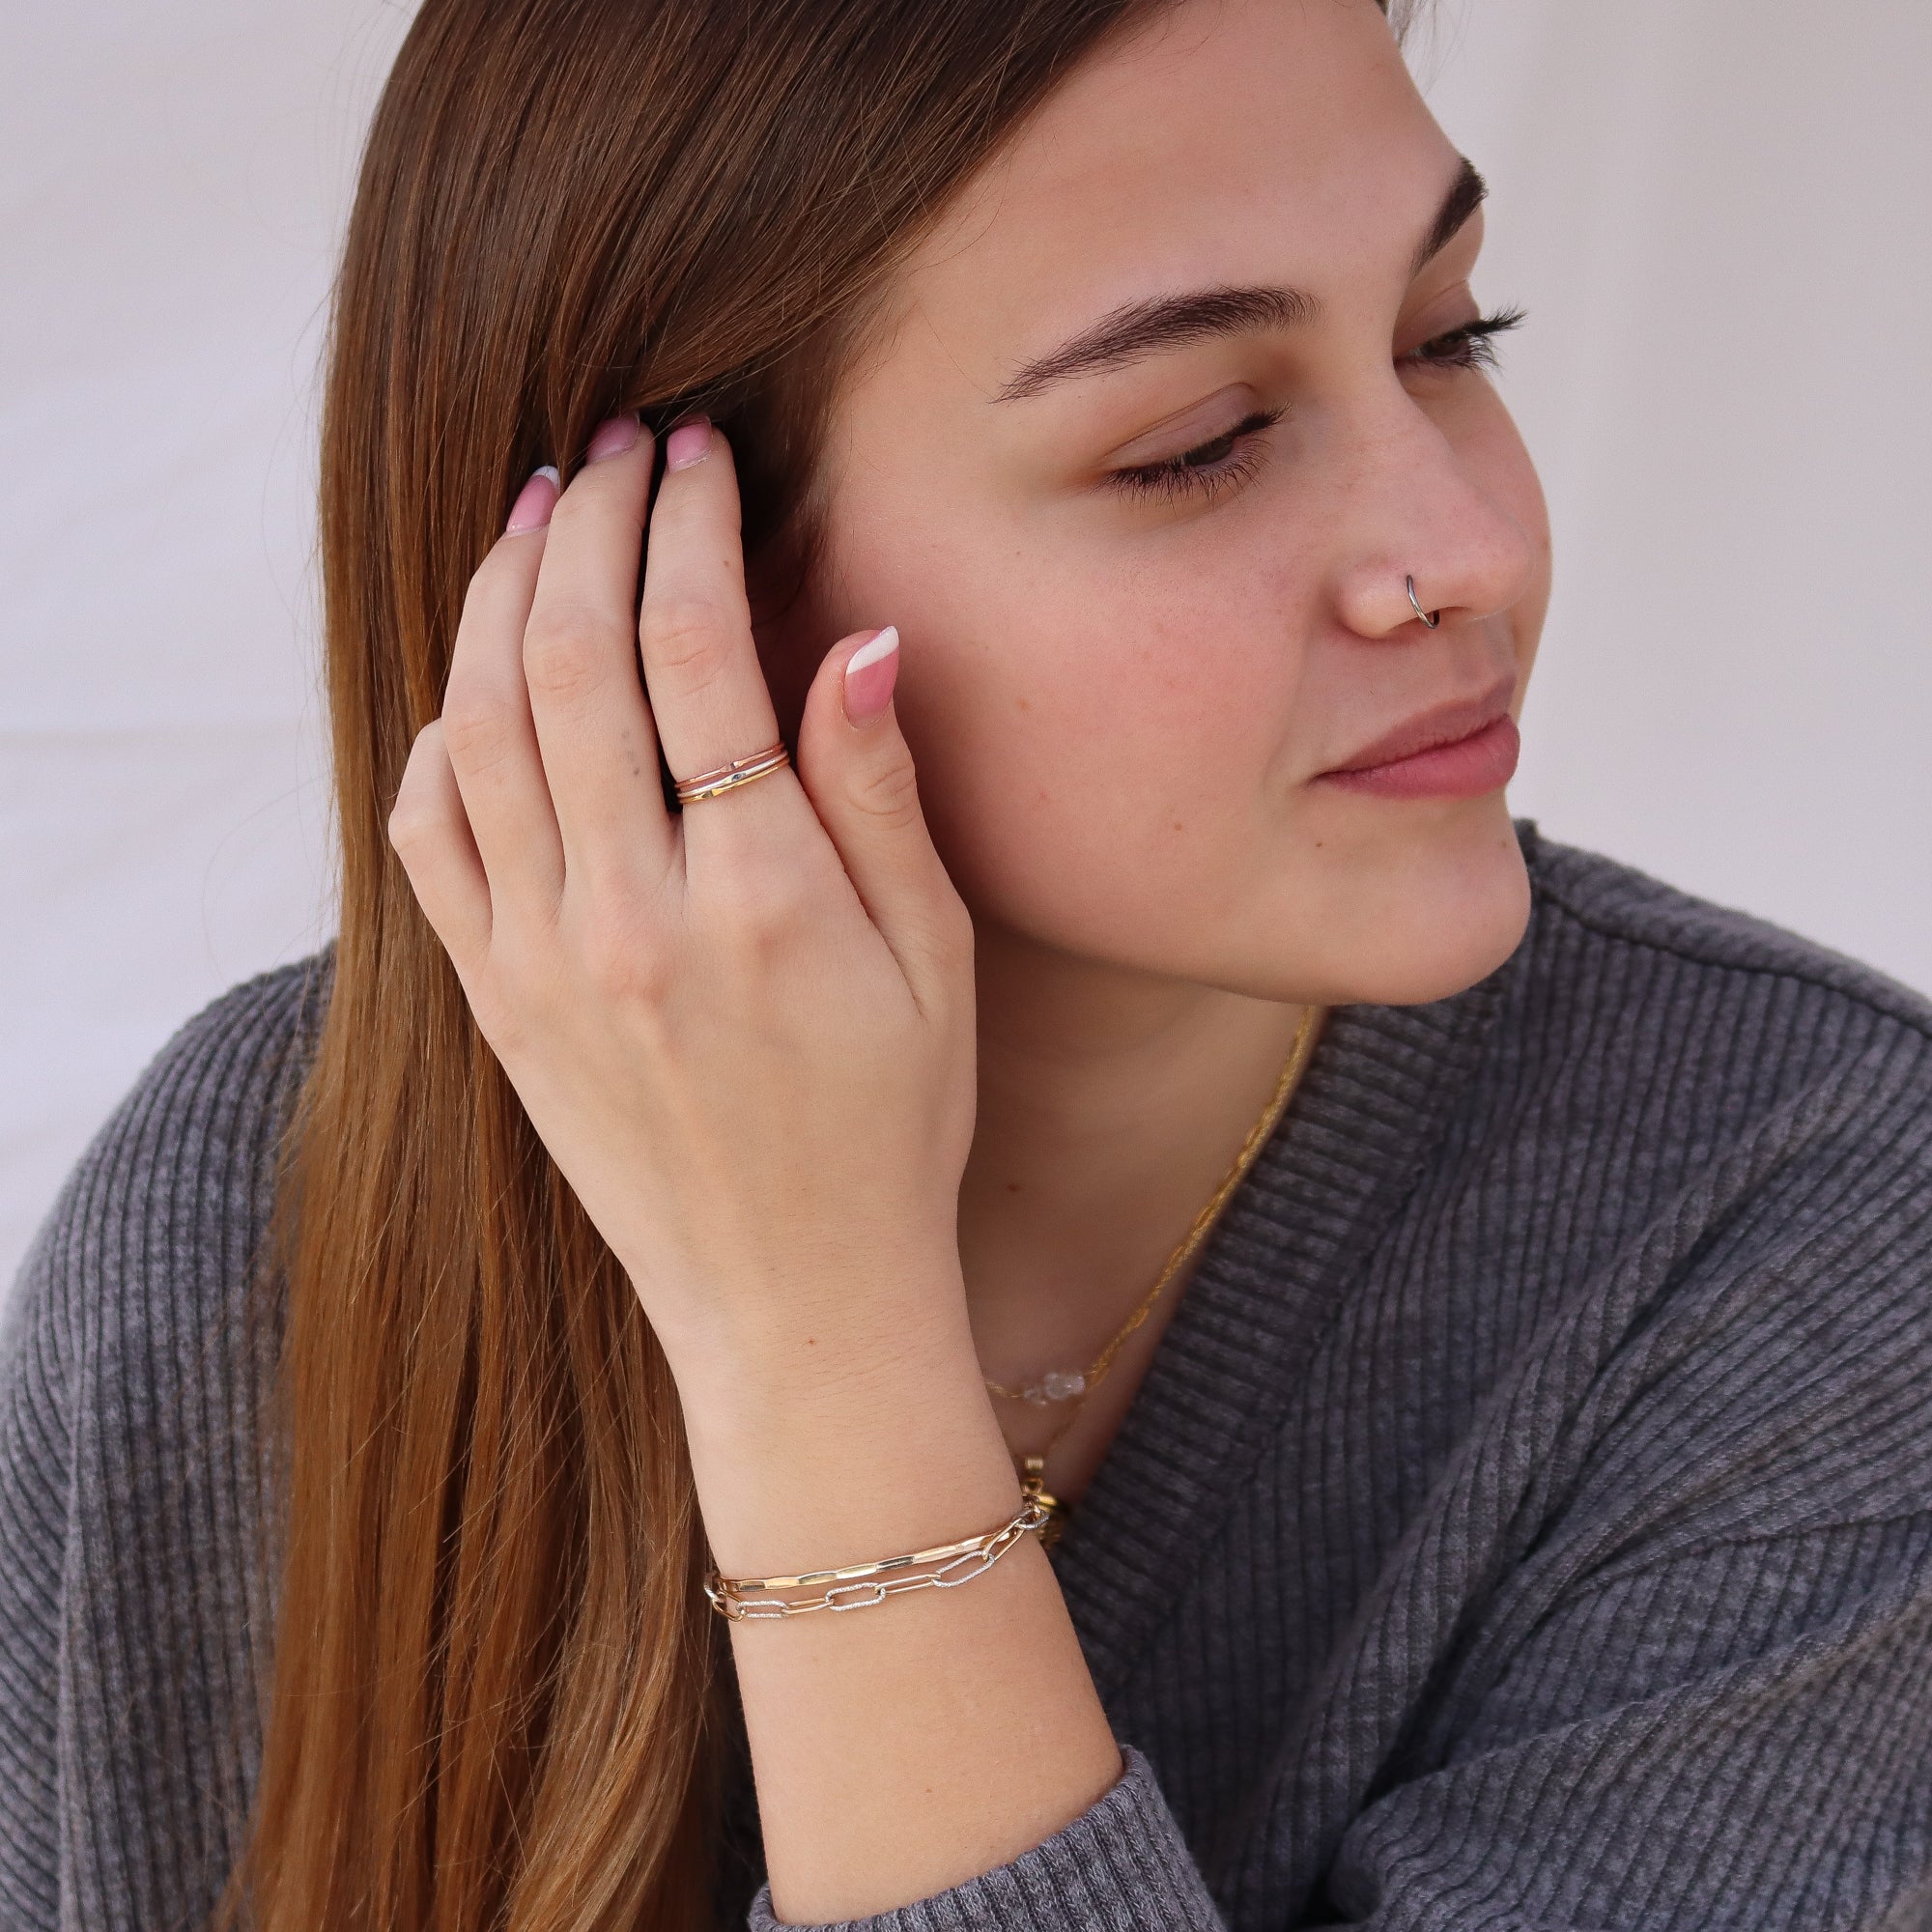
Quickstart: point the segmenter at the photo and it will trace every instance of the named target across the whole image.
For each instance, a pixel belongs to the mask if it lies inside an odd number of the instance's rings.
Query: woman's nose
[[[1511,509],[1504,463],[1528,464],[1514,435],[1459,438],[1436,421],[1405,392],[1360,451],[1334,592],[1339,615],[1348,627],[1364,638],[1420,637],[1430,630],[1484,620],[1513,608],[1536,582],[1541,550]]]

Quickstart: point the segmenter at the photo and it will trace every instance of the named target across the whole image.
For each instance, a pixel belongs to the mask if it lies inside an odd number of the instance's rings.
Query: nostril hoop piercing
[[[1408,599],[1417,616],[1427,628],[1433,630],[1438,627],[1440,619],[1439,610],[1432,615],[1423,610],[1416,593],[1412,575],[1406,578],[1406,588]]]

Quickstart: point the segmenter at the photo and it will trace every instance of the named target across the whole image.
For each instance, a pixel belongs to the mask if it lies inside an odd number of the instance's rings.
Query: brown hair
[[[340,871],[331,985],[277,1181],[271,1263],[287,1296],[274,1401],[278,1605],[255,1810],[218,1921],[290,1931],[583,1932],[713,1926],[730,1680],[719,1622],[697,1589],[704,1554],[674,1387],[633,1291],[526,1122],[387,842],[386,820],[414,734],[438,715],[464,590],[531,468],[571,458],[602,416],[636,407],[654,427],[703,409],[730,434],[742,479],[747,555],[813,548],[812,470],[832,393],[901,251],[1073,62],[1165,0],[425,0],[403,44],[367,141],[335,295],[322,428],[320,524]]]

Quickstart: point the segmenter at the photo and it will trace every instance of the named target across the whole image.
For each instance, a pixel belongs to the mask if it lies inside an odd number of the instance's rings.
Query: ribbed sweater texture
[[[1428,1006],[1335,1009],[1290,1107],[1216,1224],[1132,1406],[1051,1559],[1126,1766],[1113,1789],[1009,1864],[847,1927],[847,1932],[1271,1932],[1341,1926],[1409,1932],[1919,1932],[1932,1926],[1932,1004],[1869,967],[1517,822],[1534,894],[1523,944],[1480,984]],[[236,1855],[259,1754],[262,1457],[241,1299],[270,1200],[270,1166],[333,965],[327,949],[237,985],[182,1027],[98,1132],[38,1232],[0,1332],[0,1926],[153,1932],[199,1924]],[[738,1780],[735,1922],[773,1932],[749,1777]]]

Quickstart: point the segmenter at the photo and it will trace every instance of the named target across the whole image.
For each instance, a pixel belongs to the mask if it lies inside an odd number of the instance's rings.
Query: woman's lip
[[[1520,753],[1520,737],[1515,722],[1507,714],[1458,740],[1378,765],[1321,774],[1315,781],[1387,797],[1475,797],[1499,789],[1514,776]]]
[[[1477,696],[1447,700],[1406,719],[1328,771],[1350,772],[1387,765],[1480,731],[1508,712],[1515,694],[1516,675],[1512,669]]]

